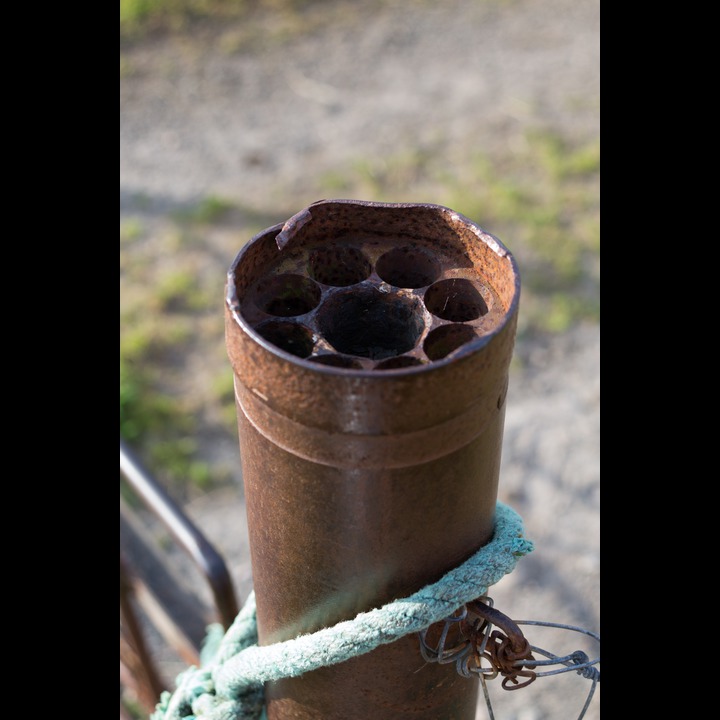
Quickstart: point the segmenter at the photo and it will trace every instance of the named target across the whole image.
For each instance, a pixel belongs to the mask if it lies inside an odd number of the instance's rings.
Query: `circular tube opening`
[[[256,305],[267,314],[282,317],[290,317],[302,315],[312,310],[319,304],[321,297],[321,289],[317,284],[308,278],[297,274],[284,274],[268,277],[259,282],[256,288]]]
[[[363,288],[339,292],[326,300],[318,310],[317,319],[321,332],[328,342],[340,353],[375,359],[383,359],[403,354],[415,346],[424,328],[424,323],[421,304],[415,299],[402,296],[396,293],[382,293],[372,288]]]
[[[376,271],[380,278],[391,285],[406,288],[418,288],[430,285],[439,277],[441,270],[440,262],[426,251],[410,246],[406,246],[388,251],[379,258],[376,265]]]
[[[317,281],[326,285],[338,287],[344,287],[356,284],[368,278],[372,269],[372,265],[366,256],[355,247],[339,245],[335,246],[317,248],[310,255],[308,265],[308,271],[311,277]]]
[[[260,325],[255,329],[264,339],[281,349],[300,358],[307,358],[312,353],[314,345],[313,333],[308,327],[287,321],[271,320]]]
[[[426,354],[430,360],[440,360],[459,348],[477,337],[476,333],[471,326],[459,324],[452,324],[439,327],[429,333],[424,343],[423,348]]]
[[[424,299],[426,308],[434,315],[443,319],[458,323],[474,320],[488,313],[488,307],[481,293],[471,281],[459,278],[440,280],[426,291]]]

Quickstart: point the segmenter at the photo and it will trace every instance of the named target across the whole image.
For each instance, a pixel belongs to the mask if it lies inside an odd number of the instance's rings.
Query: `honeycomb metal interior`
[[[249,283],[240,304],[241,315],[257,334],[282,351],[309,362],[353,370],[391,370],[425,365],[444,359],[474,340],[495,331],[503,322],[506,312],[497,293],[463,253],[444,245],[436,246],[425,240],[367,234],[342,238],[331,242],[305,244],[278,254],[259,269],[258,277]]]

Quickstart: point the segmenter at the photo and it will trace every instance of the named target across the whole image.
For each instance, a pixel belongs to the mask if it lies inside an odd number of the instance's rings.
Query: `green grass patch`
[[[201,19],[224,19],[241,17],[251,3],[246,0],[120,0],[120,36],[137,34],[159,29],[170,30],[179,30],[185,28],[190,21]]]
[[[228,200],[215,196],[209,196],[202,199],[195,204],[187,208],[177,211],[174,215],[175,220],[180,223],[188,223],[206,225],[214,224],[220,222],[236,206]]]
[[[346,15],[352,6],[334,7],[338,4],[322,0],[120,0],[120,42],[139,40],[158,32],[179,35],[193,32],[200,23],[211,23],[223,31],[219,39],[221,49],[227,52],[234,52],[257,43],[258,38],[280,41],[323,24],[323,19]]]
[[[162,313],[171,313],[199,311],[207,310],[216,305],[216,299],[208,297],[208,295],[200,285],[196,273],[189,269],[183,267],[182,269],[169,273],[159,279],[155,292],[155,297],[158,310]]]
[[[120,245],[128,245],[142,236],[142,226],[139,220],[135,218],[124,221],[120,226]]]
[[[136,358],[127,358],[121,344],[120,375],[120,434],[131,446],[144,455],[150,470],[159,474],[178,489],[191,487],[204,488],[212,483],[212,473],[208,464],[196,458],[198,447],[194,438],[196,426],[193,416],[180,400],[157,390],[157,379],[147,365]]]
[[[159,234],[143,233],[140,221],[132,220],[121,225],[120,404],[120,434],[142,454],[150,470],[182,492],[192,488],[205,488],[214,481],[209,463],[200,460],[197,441],[197,409],[183,394],[174,390],[182,378],[188,352],[205,340],[208,314],[220,305],[220,290],[214,284],[209,285],[197,268],[198,247],[189,252],[179,247],[178,234],[188,224],[177,221],[178,233],[163,227]],[[203,218],[219,217],[220,203],[211,197],[198,215]],[[222,322],[212,323],[214,337],[222,334]],[[131,248],[133,240],[143,236],[143,244]]]
[[[213,397],[217,399],[221,411],[222,419],[229,433],[235,434],[237,426],[237,414],[235,401],[234,380],[233,372],[228,363],[228,369],[219,373],[213,378],[211,389]]]

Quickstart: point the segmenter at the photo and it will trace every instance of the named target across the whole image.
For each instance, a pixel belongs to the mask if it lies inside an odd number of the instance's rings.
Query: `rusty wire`
[[[600,679],[599,665],[600,657],[591,659],[582,649],[560,656],[528,642],[519,626],[528,625],[547,627],[582,633],[600,642],[599,635],[586,629],[571,625],[535,620],[514,621],[495,608],[492,598],[484,596],[461,607],[439,627],[439,623],[419,633],[421,655],[428,662],[442,664],[455,663],[457,673],[464,677],[479,676],[482,681],[483,691],[490,719],[495,720],[486,682],[502,675],[502,689],[513,690],[524,688],[539,678],[573,671],[592,682],[577,720],[582,720],[591,702]],[[533,654],[544,656],[545,660],[537,660]],[[550,670],[537,670],[551,666],[560,666]],[[432,632],[434,640],[428,639]]]

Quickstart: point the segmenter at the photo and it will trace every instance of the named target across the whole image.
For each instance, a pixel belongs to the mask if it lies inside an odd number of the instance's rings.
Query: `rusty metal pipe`
[[[315,203],[288,220],[256,235],[240,251],[229,269],[226,290],[226,346],[233,370],[260,644],[268,644],[326,627],[413,592],[438,579],[489,541],[493,532],[509,366],[514,345],[520,286],[516,262],[501,242],[464,216],[439,205],[328,200]],[[477,706],[478,680],[459,677],[452,666],[424,663],[416,637],[407,637],[352,660],[266,685],[267,720],[400,720],[472,720]]]

